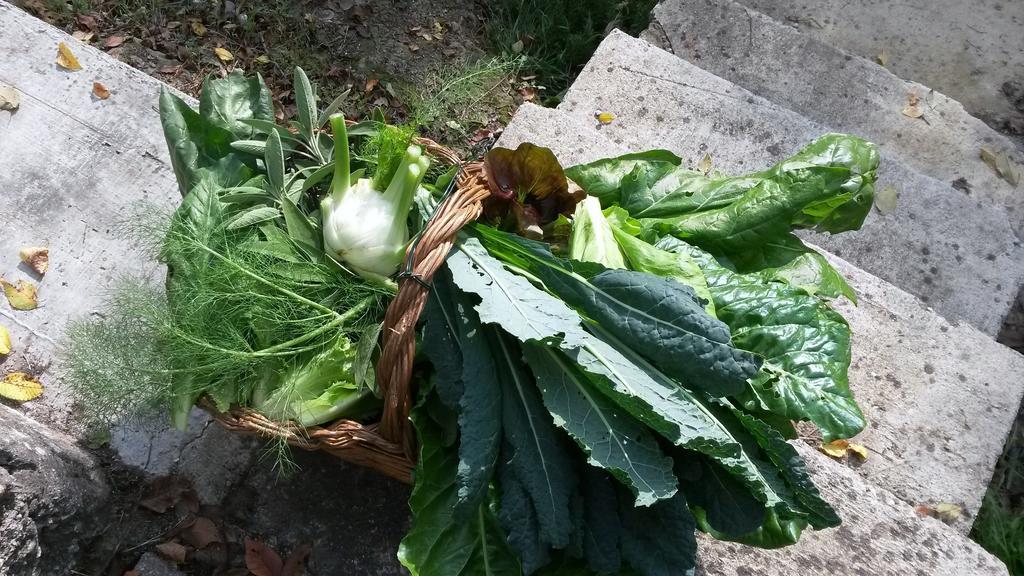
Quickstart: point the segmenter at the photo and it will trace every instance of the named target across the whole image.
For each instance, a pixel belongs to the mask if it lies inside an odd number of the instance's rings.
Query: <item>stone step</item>
[[[813,27],[802,27],[806,34],[732,0],[666,0],[655,8],[647,38],[659,38],[664,48],[702,68],[771,101],[832,129],[859,135],[879,144],[885,159],[897,157],[917,171],[956,186],[970,198],[1005,207],[1019,237],[1024,235],[1024,192],[1000,177],[980,159],[981,147],[1004,151],[1020,160],[1022,156],[1012,141],[970,114],[959,102],[919,83],[905,81],[874,61],[854,56],[820,39]],[[911,92],[919,97],[923,118],[915,119],[902,114]],[[774,13],[796,14],[796,2],[763,3],[748,1],[744,3],[764,5]],[[898,10],[900,1],[873,8],[873,22],[887,21],[878,11]],[[845,29],[859,36],[877,30],[877,24],[857,30]],[[858,10],[850,7],[832,18],[841,19]],[[958,45],[937,53],[961,52]],[[900,30],[906,31],[906,23],[900,22]],[[807,17],[807,8],[798,13]],[[846,3],[863,6],[864,2]],[[933,8],[926,11],[931,19]]]
[[[952,325],[909,294],[831,254],[829,258],[859,294],[858,307],[840,299],[834,305],[849,321],[853,334],[853,353],[849,383],[870,425],[857,439],[871,450],[871,456],[855,469],[860,475],[911,504],[957,503],[969,513],[955,523],[962,532],[968,532],[1024,393],[1024,357],[968,325]],[[606,140],[596,131],[565,112],[528,105],[521,107],[497,144],[511,148],[526,140],[552,148],[565,166],[628,152],[625,147]]]
[[[616,119],[599,131],[610,140],[634,150],[665,146],[695,166],[705,153],[711,154],[714,170],[729,174],[760,171],[833,128],[820,125],[634,37],[615,31],[605,39],[558,107],[582,123],[597,124],[592,114],[599,109],[616,113]],[[966,196],[943,182],[921,175],[893,157],[883,154],[877,190],[893,184],[900,192],[897,209],[887,214],[873,213],[861,231],[835,236],[808,234],[804,236],[871,273],[914,294],[950,319],[964,320],[995,337],[1024,279],[1024,254],[1003,209]]]
[[[796,443],[825,497],[835,505],[844,522],[838,529],[805,534],[798,545],[770,552],[702,538],[699,550],[703,573],[709,576],[789,575],[794,574],[932,575],[945,574],[1002,575],[1008,573],[1000,562],[964,536],[981,501],[1024,390],[1024,358],[968,326],[952,326],[908,294],[835,257],[829,258],[857,291],[861,305],[838,304],[853,330],[853,358],[849,382],[871,425],[856,439],[870,449],[869,459],[856,466],[837,462],[803,443]],[[506,128],[497,145],[512,148],[525,141],[550,147],[565,166],[624,153],[628,149],[602,138],[598,132],[563,112],[524,104]],[[934,505],[942,502],[961,504],[967,513],[950,527],[914,512],[917,504]]]
[[[888,58],[887,67],[900,76],[929,86],[960,101],[973,114],[998,129],[1024,135],[1024,33],[1024,3],[1017,1],[989,0],[933,0],[923,4],[914,0],[821,0],[813,3],[800,0],[740,0],[743,4],[851,53],[872,61],[884,50]]]

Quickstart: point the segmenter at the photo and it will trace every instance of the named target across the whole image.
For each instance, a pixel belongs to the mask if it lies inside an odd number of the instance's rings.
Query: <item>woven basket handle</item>
[[[414,437],[408,417],[413,401],[410,383],[415,353],[415,335],[416,325],[429,295],[429,283],[436,272],[444,263],[460,230],[480,215],[483,201],[490,193],[483,176],[482,164],[477,163],[463,166],[457,182],[457,189],[440,204],[422,232],[414,250],[410,249],[406,256],[411,259],[411,277],[400,278],[398,293],[386,311],[382,332],[382,351],[377,364],[377,383],[385,398],[379,433],[384,439],[401,445],[411,460],[415,460],[415,448]],[[454,152],[427,139],[416,139],[416,143],[424,146],[429,154],[448,164],[457,165],[459,161]]]

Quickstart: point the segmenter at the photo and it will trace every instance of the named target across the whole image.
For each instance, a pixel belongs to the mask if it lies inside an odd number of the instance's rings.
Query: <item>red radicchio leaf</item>
[[[555,220],[559,214],[571,214],[582,197],[581,191],[570,192],[570,188],[562,167],[550,149],[523,142],[516,150],[501,148],[492,149],[484,158],[485,175],[492,194],[484,206],[484,218],[492,222],[498,222],[502,228],[511,229],[524,236],[535,237],[540,233],[540,229]]]

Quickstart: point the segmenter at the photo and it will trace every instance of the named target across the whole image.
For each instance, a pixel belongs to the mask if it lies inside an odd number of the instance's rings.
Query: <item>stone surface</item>
[[[1002,563],[979,546],[936,520],[920,516],[911,508],[886,491],[876,487],[848,469],[833,462],[808,447],[799,445],[800,450],[816,483],[825,498],[835,506],[844,523],[840,527],[824,531],[805,531],[797,545],[777,550],[764,550],[700,537],[698,551],[700,567],[697,573],[707,576],[792,576],[796,574],[816,575],[899,576],[1004,576],[1009,573]]]
[[[835,305],[849,321],[853,335],[853,355],[850,373],[850,385],[870,424],[858,438],[872,453],[856,470],[863,478],[892,492],[910,504],[958,503],[967,513],[955,523],[960,531],[968,532],[1024,393],[1024,357],[968,326],[950,324],[911,295],[831,255],[832,261],[859,294],[859,307],[840,299]],[[574,151],[576,142],[595,142],[596,130],[579,123],[576,116],[554,114],[535,107],[521,108],[497,145],[513,147],[523,140],[551,147],[563,163],[570,164],[582,160]],[[607,157],[624,153],[625,147],[609,142],[600,147]],[[656,147],[664,142],[652,137],[647,146]]]
[[[47,386],[45,395],[25,407],[26,411],[43,421],[65,426],[71,422],[70,397],[59,383],[59,361],[53,353],[67,320],[87,315],[102,301],[107,285],[125,274],[163,274],[156,266],[118,232],[118,225],[131,215],[157,206],[170,207],[179,199],[155,105],[162,83],[113,59],[0,0],[0,83],[15,87],[21,94],[21,106],[16,112],[0,111],[0,222],[5,226],[0,234],[0,275],[12,281],[27,279],[39,283],[40,308],[15,315],[6,309],[0,311],[4,324],[11,330],[15,351],[3,366],[10,369],[26,369],[39,375]],[[46,244],[50,249],[50,271],[41,279],[30,274],[17,258],[20,247]],[[76,72],[65,71],[55,64],[58,42],[65,42],[74,52],[84,69]],[[92,97],[92,83],[98,79],[113,93],[107,101]]]
[[[962,102],[970,112],[1001,129],[1007,125],[1024,135],[1024,104],[1021,93],[1004,87],[1008,82],[1020,84],[1024,78],[1024,2],[1002,0],[933,0],[924,4],[910,0],[827,0],[816,2],[797,0],[741,0],[744,4],[798,28],[803,33],[811,35],[872,61],[884,50],[889,58],[887,67],[900,76],[929,86]]]
[[[146,552],[139,560],[133,570],[140,576],[184,576],[184,573],[177,568],[174,564],[164,559],[152,552]]]
[[[595,125],[594,110],[609,110],[618,116],[611,124],[599,127],[602,135],[632,151],[663,147],[676,152],[692,166],[707,152],[713,158],[713,169],[732,175],[764,169],[830,130],[640,40],[615,31],[606,38],[558,107],[583,124]],[[1024,278],[1024,253],[1002,209],[965,196],[947,184],[919,174],[892,157],[883,155],[877,188],[894,185],[899,193],[897,209],[884,216],[874,212],[860,231],[832,237],[810,234],[806,237],[864,269],[920,297],[949,319],[966,321],[995,337]]]
[[[809,33],[804,33],[731,0],[668,0],[655,7],[653,29],[662,30],[672,53],[771,101],[833,129],[862,136],[880,145],[884,159],[897,158],[918,172],[969,190],[967,196],[1006,208],[1019,236],[1024,232],[1024,194],[1001,178],[981,160],[979,152],[982,146],[1022,159],[1013,142],[968,113],[959,102],[920,84],[904,80],[873,61],[850,55]],[[913,119],[901,113],[911,93],[918,95],[924,119]],[[864,34],[877,29],[873,26],[859,31]],[[947,46],[942,55],[958,50]],[[886,6],[890,11],[898,2]]]
[[[91,457],[73,444],[72,440],[4,405],[0,405],[0,527],[0,573],[21,576],[47,576],[65,573],[77,564],[83,552],[82,545],[102,529],[109,491],[98,465]]]

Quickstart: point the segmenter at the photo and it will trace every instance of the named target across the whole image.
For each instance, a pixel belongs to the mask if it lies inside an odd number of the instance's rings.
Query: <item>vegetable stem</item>
[[[335,140],[334,151],[334,174],[331,186],[331,194],[335,201],[340,200],[350,186],[350,155],[347,130],[343,114],[335,114],[330,117],[330,121]]]

